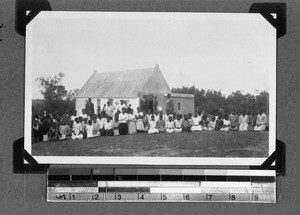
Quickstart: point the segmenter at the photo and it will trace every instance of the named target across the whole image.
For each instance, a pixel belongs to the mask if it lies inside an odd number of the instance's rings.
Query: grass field
[[[170,134],[166,133],[154,134],[139,134],[119,136],[109,137],[100,137],[92,139],[57,141],[33,143],[32,147],[32,154],[38,156],[130,156],[185,157],[268,157],[268,132],[226,132],[216,131],[212,132],[206,131],[201,132],[183,133],[176,133]]]

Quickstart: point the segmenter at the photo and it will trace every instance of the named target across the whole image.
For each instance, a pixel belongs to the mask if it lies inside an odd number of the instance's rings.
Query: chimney
[[[155,64],[155,68],[159,68],[159,64]]]
[[[94,69],[93,74],[97,73],[97,70],[95,70]]]

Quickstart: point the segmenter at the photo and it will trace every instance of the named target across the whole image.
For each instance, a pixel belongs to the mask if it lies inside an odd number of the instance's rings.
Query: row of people
[[[41,141],[71,139],[79,139],[103,136],[110,136],[140,133],[146,132],[150,134],[155,133],[166,132],[171,133],[175,132],[212,131],[216,130],[225,131],[262,131],[266,129],[267,121],[267,116],[261,110],[257,116],[250,115],[248,116],[245,112],[240,115],[233,112],[228,116],[224,116],[220,115],[216,117],[203,112],[199,115],[196,111],[193,115],[189,113],[183,116],[175,113],[169,115],[156,112],[152,115],[150,110],[148,113],[142,112],[139,107],[134,115],[132,109],[122,108],[122,112],[117,112],[113,117],[106,114],[101,114],[90,116],[86,115],[83,109],[81,116],[77,116],[66,113],[60,119],[56,119],[56,115],[44,115],[42,122],[37,115],[33,122],[33,136],[35,142]]]

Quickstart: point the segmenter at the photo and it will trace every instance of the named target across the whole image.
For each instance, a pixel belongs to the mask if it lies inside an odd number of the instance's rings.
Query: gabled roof
[[[156,69],[160,70],[157,66],[156,67],[143,69],[139,69],[123,71],[107,72],[100,73],[96,72],[91,76],[85,84],[80,90],[76,98],[87,98],[91,97],[96,98],[112,98],[137,97],[139,92],[140,92]]]

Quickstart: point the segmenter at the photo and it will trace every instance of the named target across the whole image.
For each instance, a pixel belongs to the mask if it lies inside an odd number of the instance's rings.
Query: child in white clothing
[[[156,127],[156,123],[154,114],[153,116],[152,114],[151,119],[149,122],[149,127],[150,125],[148,132],[149,134],[158,133],[159,133],[158,129]]]
[[[171,116],[169,116],[169,120],[167,121],[165,125],[166,127],[166,132],[171,133],[175,132],[175,126],[174,121],[173,121]]]

